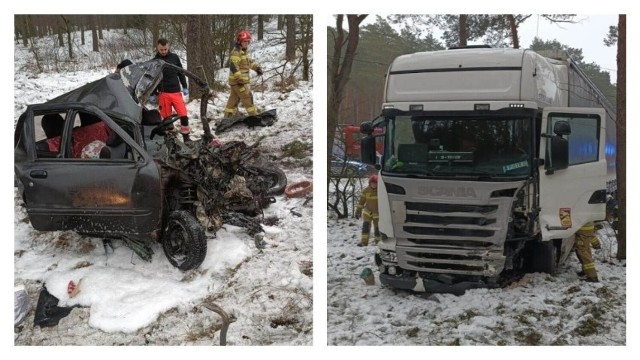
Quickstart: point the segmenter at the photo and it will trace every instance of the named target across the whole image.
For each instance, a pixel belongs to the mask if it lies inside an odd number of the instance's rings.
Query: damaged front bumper
[[[448,293],[456,295],[460,295],[465,294],[466,290],[480,288],[493,288],[498,287],[498,283],[499,275],[492,276],[472,275],[455,275],[443,273],[430,273],[407,270],[400,267],[399,268],[395,252],[382,250],[375,257],[375,262],[379,269],[380,273],[379,277],[380,283],[387,287],[425,293]]]
[[[496,279],[492,278],[456,281],[454,277],[444,274],[436,275],[432,278],[422,278],[418,276],[402,275],[393,275],[382,273],[379,277],[381,284],[392,288],[415,291],[415,292],[438,293],[448,293],[456,295],[463,295],[466,290],[480,288],[493,288],[498,287]]]

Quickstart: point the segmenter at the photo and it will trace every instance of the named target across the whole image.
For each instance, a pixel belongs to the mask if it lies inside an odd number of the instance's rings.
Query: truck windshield
[[[529,176],[532,172],[531,162],[532,158],[532,120],[527,117],[480,116],[474,117],[446,117],[399,115],[388,119],[382,168],[384,172],[408,175],[436,177],[468,177],[472,179],[496,179]]]

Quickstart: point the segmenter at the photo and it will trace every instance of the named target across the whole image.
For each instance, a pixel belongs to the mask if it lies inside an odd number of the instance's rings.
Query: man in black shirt
[[[163,119],[172,114],[172,109],[174,109],[180,118],[181,125],[179,131],[183,136],[185,141],[189,141],[189,136],[190,130],[186,107],[182,96],[188,96],[188,87],[185,75],[177,72],[175,69],[168,67],[163,69],[163,78],[156,90],[158,94],[157,99],[160,113]],[[176,54],[169,51],[170,45],[167,39],[161,38],[157,42],[157,52],[154,59],[160,59],[168,63],[183,68],[180,59]]]

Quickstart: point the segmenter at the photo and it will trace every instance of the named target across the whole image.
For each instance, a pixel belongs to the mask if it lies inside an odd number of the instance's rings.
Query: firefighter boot
[[[378,226],[378,218],[376,217],[375,216],[373,220],[374,230],[374,237],[376,246],[380,241],[381,239],[381,235]]]
[[[364,246],[368,246],[369,235],[370,233],[371,222],[367,221],[363,221],[361,239],[360,243],[357,245],[360,247]]]

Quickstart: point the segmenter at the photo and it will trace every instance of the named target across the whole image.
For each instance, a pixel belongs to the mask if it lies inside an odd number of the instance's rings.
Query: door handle
[[[43,178],[41,179],[47,178],[47,174],[48,175],[46,170],[33,170],[30,172],[30,176],[33,178]]]

